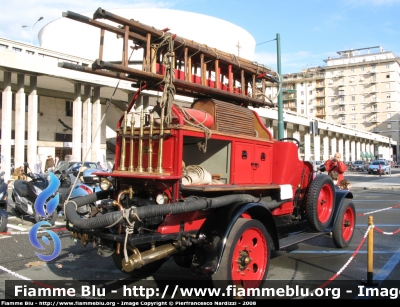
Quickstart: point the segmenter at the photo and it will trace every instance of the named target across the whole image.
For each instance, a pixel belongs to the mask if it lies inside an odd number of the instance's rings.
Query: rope
[[[392,209],[399,207],[400,207],[400,204],[399,204],[389,207],[373,211],[369,211],[371,212],[357,214],[357,216],[363,216],[368,215],[379,212],[387,210]]]
[[[191,58],[199,52],[200,52],[200,50],[201,46],[199,45],[198,44],[199,50],[195,52],[195,53],[188,57]],[[194,43],[193,40],[192,43]]]
[[[170,35],[167,40],[168,40],[168,51],[165,55],[163,61],[166,67],[164,78],[163,80],[164,84],[164,88],[160,103],[161,110],[166,110],[165,122],[168,126],[172,121],[172,107],[174,96],[176,91],[173,83],[174,79],[174,71],[175,71],[173,67],[172,62],[169,58],[174,58],[173,50],[174,42]],[[164,124],[163,122],[159,124]]]
[[[386,232],[382,230],[375,226],[374,225],[374,229],[382,234],[387,235],[394,235],[400,232],[400,229],[397,230],[393,232]]]
[[[362,239],[357,247],[349,259],[342,267],[342,268],[324,283],[312,291],[310,292],[309,296],[317,290],[317,289],[326,287],[329,284],[339,276],[347,267],[352,261],[355,257],[364,243],[366,238],[368,235],[370,229],[374,227],[373,226],[369,226],[364,235]],[[299,298],[306,298],[303,296]]]
[[[184,116],[183,118],[184,122],[192,126],[200,129],[204,131],[205,137],[204,143],[198,143],[199,148],[204,154],[207,150],[207,140],[211,137],[212,133],[210,129],[206,127],[203,123],[206,121],[208,113],[206,111],[206,117],[203,122],[198,121],[196,118],[188,116],[190,115],[181,107],[177,105],[175,105],[182,113]],[[191,118],[198,123],[197,124],[190,121],[190,118]]]

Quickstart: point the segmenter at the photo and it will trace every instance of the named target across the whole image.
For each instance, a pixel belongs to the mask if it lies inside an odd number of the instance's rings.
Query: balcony
[[[370,121],[372,123],[377,123],[378,121],[376,117],[372,117]]]
[[[338,96],[345,96],[345,91],[340,91],[342,90],[338,91],[337,97]]]
[[[338,104],[340,106],[346,105],[345,101],[339,101]]]
[[[318,97],[325,97],[325,91],[317,91],[315,96]]]
[[[294,100],[296,99],[296,95],[285,95],[282,97],[283,101]]]
[[[346,115],[347,114],[345,110],[340,110],[336,113],[339,115]]]
[[[295,89],[291,88],[282,88],[282,93],[294,93],[297,91]]]
[[[325,108],[325,104],[321,104],[314,106],[319,109],[324,108]]]
[[[374,97],[370,99],[369,102],[370,103],[377,103],[381,102],[381,100],[375,97]]]
[[[371,93],[376,93],[377,91],[376,87],[374,86],[368,91]]]
[[[379,109],[377,108],[372,108],[371,111],[371,113],[378,113],[379,111]]]

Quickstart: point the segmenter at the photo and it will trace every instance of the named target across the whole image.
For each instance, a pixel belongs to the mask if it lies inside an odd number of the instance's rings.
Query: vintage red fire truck
[[[158,30],[99,8],[91,18],[67,11],[62,16],[100,28],[100,55],[91,67],[61,62],[59,67],[129,81],[138,89],[117,124],[117,138],[114,169],[108,173],[96,173],[102,191],[66,201],[65,208],[67,227],[83,244],[93,241],[99,255],[112,258],[116,266],[125,273],[138,277],[145,277],[155,273],[170,256],[180,266],[190,268],[194,274],[211,276],[213,280],[224,280],[243,287],[258,286],[267,276],[271,252],[319,235],[332,233],[334,245],[339,248],[347,247],[353,237],[356,215],[351,192],[336,189],[330,177],[325,174],[316,174],[311,163],[299,159],[299,142],[286,139],[276,140],[255,111],[256,107],[275,107],[264,95],[267,84],[279,83],[279,76],[272,69],[172,34],[168,29]],[[122,62],[104,62],[102,56],[105,30],[118,35],[123,41]],[[159,103],[149,112],[142,110],[135,116],[135,105],[140,94],[150,89],[163,91]],[[133,41],[135,52],[143,52],[143,66],[139,69],[129,66],[128,47]],[[174,102],[174,94],[190,97],[194,100],[190,107]]]

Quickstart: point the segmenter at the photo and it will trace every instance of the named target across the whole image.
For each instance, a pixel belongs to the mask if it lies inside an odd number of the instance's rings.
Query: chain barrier
[[[400,207],[400,204],[399,204],[389,207],[373,211],[369,211],[371,212],[357,214],[356,216],[362,216],[369,215],[374,213],[381,212],[387,210],[394,209]]]

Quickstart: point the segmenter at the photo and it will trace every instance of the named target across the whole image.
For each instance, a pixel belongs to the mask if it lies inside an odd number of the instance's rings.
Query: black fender
[[[338,218],[338,214],[345,201],[351,199],[349,200],[353,199],[353,195],[351,191],[345,190],[336,189],[335,192],[335,203],[334,214],[331,223],[326,231],[331,232]]]
[[[273,241],[274,247],[277,251],[279,247],[278,235],[276,225],[270,210],[266,208],[260,203],[249,203],[245,204],[232,204],[218,209],[209,216],[200,229],[197,235],[198,243],[196,247],[191,267],[192,274],[201,275],[212,275],[217,271],[225,248],[227,238],[231,230],[237,219],[241,217],[243,213],[250,216],[253,219],[259,220],[265,226]]]

